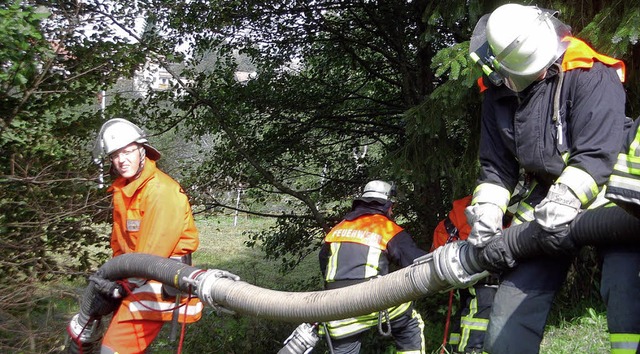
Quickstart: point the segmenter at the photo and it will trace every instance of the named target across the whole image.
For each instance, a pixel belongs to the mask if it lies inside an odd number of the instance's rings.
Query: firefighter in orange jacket
[[[458,289],[459,299],[460,304],[456,312],[452,317],[451,328],[447,343],[451,353],[482,353],[485,334],[488,327],[490,311],[496,291],[498,282],[497,276],[491,275],[468,288]],[[453,206],[447,217],[441,221],[434,230],[433,241],[431,251],[448,243],[460,240],[466,240],[471,230],[465,215],[465,209],[471,202],[472,196],[470,195],[453,201]]]
[[[563,283],[576,248],[567,236],[570,222],[584,209],[599,207],[607,203],[603,187],[609,178],[627,132],[632,126],[625,114],[624,63],[596,52],[581,40],[571,37],[570,28],[554,17],[555,13],[532,6],[505,4],[480,19],[474,31],[470,46],[470,57],[481,65],[485,74],[481,81],[484,87],[479,155],[481,170],[471,205],[465,210],[472,229],[467,241],[481,249],[485,255],[496,255],[493,266],[498,269],[514,268],[504,274],[493,305],[484,349],[491,354],[516,353],[538,353],[547,317],[555,294]],[[640,289],[640,248],[611,246],[597,248],[603,260],[601,293],[607,305],[608,326],[612,353],[624,353],[637,350],[640,342],[640,302],[636,300]],[[532,179],[531,191],[519,205],[513,222],[533,221],[540,231],[536,236],[540,246],[555,255],[524,261],[517,265],[500,241],[488,243],[502,230],[502,217],[516,185],[520,168]]]
[[[334,227],[326,236],[319,255],[320,265],[325,282],[325,289],[334,289],[363,282],[389,273],[391,264],[403,267],[411,265],[415,259],[427,253],[417,247],[411,236],[392,220],[393,188],[389,183],[376,180],[366,184],[362,196],[353,201],[352,209],[339,224]],[[362,337],[365,331],[377,326],[382,332],[395,338],[397,353],[426,353],[424,334],[424,323],[419,313],[413,308],[412,303],[408,302],[394,307],[380,313],[376,313],[325,323],[331,339],[332,352],[338,354],[354,354],[360,351]]]
[[[160,157],[160,153],[148,143],[144,133],[139,127],[127,120],[116,118],[103,123],[93,155],[108,156],[111,162],[111,172],[118,176],[108,190],[113,194],[113,225],[111,237],[111,246],[114,257],[126,253],[143,253],[172,258],[190,264],[190,257],[199,245],[198,233],[186,194],[177,182],[156,167],[156,162]],[[203,307],[197,298],[190,298],[155,281],[140,279],[127,279],[130,289],[115,312],[103,339],[101,353],[143,353],[161,330],[164,322],[170,321],[175,314],[180,322],[190,323],[199,320]]]

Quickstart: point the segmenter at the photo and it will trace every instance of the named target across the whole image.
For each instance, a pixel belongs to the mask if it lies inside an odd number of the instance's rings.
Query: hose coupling
[[[201,301],[208,304],[218,311],[231,314],[235,314],[233,311],[225,308],[216,302],[212,295],[213,289],[215,289],[216,283],[221,279],[230,279],[234,281],[239,281],[240,277],[234,274],[224,270],[215,269],[211,269],[201,274],[195,279],[196,288],[196,292]]]
[[[473,251],[472,247],[467,241],[458,241],[450,243],[438,248],[433,253],[434,267],[439,278],[444,281],[449,283],[452,287],[446,290],[454,288],[464,288],[472,285],[481,279],[489,275],[489,271],[474,271],[474,269],[478,269],[478,265],[473,262],[476,258],[472,257]]]
[[[102,337],[102,324],[100,319],[84,319],[84,316],[79,316],[82,314],[75,314],[71,320],[67,329],[68,332],[72,340],[78,343],[92,343],[101,341]]]
[[[284,342],[284,347],[277,354],[307,354],[311,352],[320,339],[316,329],[318,324],[301,323]]]

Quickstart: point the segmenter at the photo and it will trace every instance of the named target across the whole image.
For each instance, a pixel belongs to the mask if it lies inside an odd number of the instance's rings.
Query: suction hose
[[[469,285],[487,274],[478,256],[478,250],[463,241],[448,244],[417,260],[411,265],[387,275],[362,283],[343,288],[312,292],[288,292],[266,289],[237,280],[231,273],[214,269],[205,271],[167,258],[143,254],[125,254],[114,258],[105,263],[95,274],[105,279],[116,280],[133,277],[153,279],[185,291],[194,288],[197,295],[204,303],[214,307],[221,307],[245,315],[280,321],[300,323],[323,322],[357,316],[378,311],[431,294]],[[598,209],[581,213],[572,225],[569,237],[573,237],[577,245],[627,243],[638,244],[640,240],[636,234],[640,227],[640,220],[628,214],[618,207]],[[91,349],[102,338],[95,323],[111,309],[103,304],[90,281],[83,297],[80,313],[73,318],[69,328],[69,333],[75,344],[71,346],[70,353],[90,353],[83,348]],[[504,230],[504,240],[516,259],[530,258],[543,253],[534,236],[538,231],[536,223],[525,223]],[[85,334],[88,328],[96,328],[95,332]]]
[[[580,213],[569,227],[569,237],[577,248],[588,245],[597,246],[620,245],[640,245],[640,220],[619,207],[602,207]],[[534,258],[546,253],[538,241],[538,235],[544,232],[536,222],[530,222],[512,226],[504,230],[501,238],[514,259],[519,261]],[[479,258],[477,249],[470,249],[468,253],[461,255],[466,271],[472,273],[481,271],[487,268]]]

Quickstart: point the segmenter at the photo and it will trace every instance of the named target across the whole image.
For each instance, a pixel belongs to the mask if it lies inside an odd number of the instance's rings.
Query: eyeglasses
[[[116,159],[120,160],[124,159],[131,160],[136,152],[138,152],[139,148],[140,147],[134,146],[127,149],[111,154],[109,157],[111,161],[115,161]]]

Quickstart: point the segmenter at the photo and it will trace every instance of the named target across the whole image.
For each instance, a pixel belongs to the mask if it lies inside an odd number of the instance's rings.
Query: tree
[[[104,40],[112,37],[98,27],[87,30],[82,8],[58,2],[47,7],[39,6],[27,1],[14,1],[0,4],[0,135],[0,285],[0,292],[5,295],[0,303],[1,326],[0,347],[5,351],[21,351],[40,352],[44,349],[39,346],[49,337],[42,333],[51,330],[33,324],[28,314],[41,305],[37,290],[41,282],[63,276],[82,274],[83,270],[89,269],[106,256],[105,252],[89,252],[88,246],[101,243],[106,246],[104,235],[94,228],[95,223],[106,220],[107,203],[105,196],[97,192],[88,156],[88,138],[101,120],[94,97],[102,87],[109,85],[132,69],[140,58],[126,56],[128,45]]]
[[[185,70],[175,75],[181,79],[173,91],[149,97],[145,105],[139,105],[135,114],[157,129],[178,125],[193,135],[193,140],[208,139],[210,147],[202,153],[202,164],[189,181],[198,202],[212,207],[221,204],[209,198],[212,191],[229,189],[229,181],[250,185],[247,196],[254,196],[256,203],[276,200],[283,195],[291,196],[289,210],[276,216],[283,220],[268,234],[253,236],[253,241],[260,241],[275,258],[293,252],[300,257],[314,249],[326,229],[338,220],[359,188],[370,178],[394,179],[407,194],[400,210],[416,235],[428,235],[454,199],[471,192],[476,173],[476,152],[480,96],[473,84],[480,73],[468,60],[468,40],[478,18],[501,2],[456,1],[444,3],[423,0],[410,2],[268,1],[221,2],[214,5],[205,1],[137,3],[141,12],[155,12],[154,25],[163,29],[153,44],[140,37],[139,50],[153,52],[160,61],[181,57],[171,48],[188,42],[192,51],[184,58]],[[539,6],[559,9],[578,34],[592,37],[620,56],[632,54],[637,4],[593,2],[593,8],[582,9],[577,2],[545,2]],[[247,57],[258,75],[246,82],[236,82],[237,52]],[[166,98],[174,94],[174,107],[185,113],[169,115],[167,109],[149,109]],[[608,14],[619,14],[627,20],[622,24],[609,23],[605,30],[584,20],[610,21]],[[628,86],[635,88],[637,80],[632,76]],[[423,236],[421,244],[429,245],[429,236]],[[364,158],[353,157],[366,148]]]

